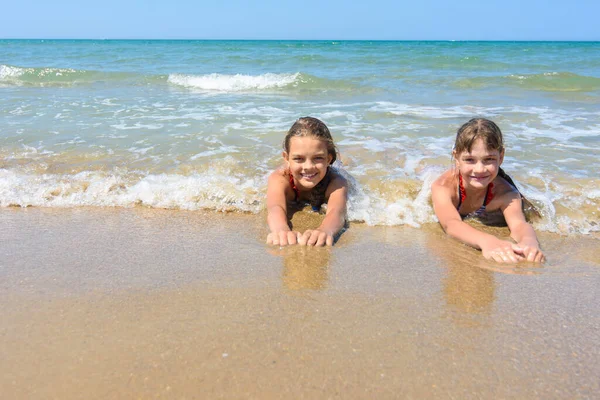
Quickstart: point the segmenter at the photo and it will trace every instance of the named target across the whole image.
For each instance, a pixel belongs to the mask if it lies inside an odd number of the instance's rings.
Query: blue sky
[[[597,20],[600,13],[600,0],[575,0],[569,1],[543,0],[466,0],[462,1],[420,0],[409,2],[386,0],[357,1],[325,0],[288,1],[284,0],[243,1],[239,0],[228,1],[154,0],[145,1],[109,0],[87,4],[83,1],[65,0],[50,0],[14,1],[4,3],[0,15],[0,38],[66,38],[201,39],[339,39],[404,40],[600,40],[600,25]]]

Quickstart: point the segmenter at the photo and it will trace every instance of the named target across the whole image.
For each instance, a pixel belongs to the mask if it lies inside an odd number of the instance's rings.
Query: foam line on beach
[[[50,208],[95,207],[131,207],[140,206],[159,209],[205,210],[258,213],[264,210],[264,194],[266,190],[266,175],[249,176],[245,173],[232,171],[220,171],[197,172],[187,176],[176,174],[109,173],[101,171],[85,171],[75,174],[29,174],[0,169],[0,207],[46,207]],[[439,173],[438,169],[430,168],[416,174],[413,178],[398,176],[361,183],[344,171],[340,170],[349,180],[348,218],[352,222],[362,222],[372,226],[395,226],[406,225],[418,228],[424,224],[436,222],[430,201],[430,185]],[[597,222],[597,213],[600,197],[592,181],[588,181],[586,186],[567,188],[548,182],[544,191],[527,184],[519,185],[522,191],[539,209],[543,219],[534,222],[537,230],[566,234],[588,234],[600,231],[600,226]]]

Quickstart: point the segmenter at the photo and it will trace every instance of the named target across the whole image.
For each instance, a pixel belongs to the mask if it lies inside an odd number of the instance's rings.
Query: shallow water
[[[429,199],[429,184],[449,163],[455,129],[473,116],[493,118],[503,130],[508,148],[504,168],[517,182],[521,191],[539,207],[543,216],[535,229],[566,234],[594,234],[600,233],[598,177],[600,146],[600,42],[317,42],[245,41],[95,41],[1,40],[0,65],[0,205],[57,207],[108,206],[227,210],[257,213],[263,209],[267,174],[281,163],[281,140],[295,119],[308,114],[325,120],[342,155],[340,167],[353,177],[349,211],[351,220],[374,225],[418,225],[435,221]]]

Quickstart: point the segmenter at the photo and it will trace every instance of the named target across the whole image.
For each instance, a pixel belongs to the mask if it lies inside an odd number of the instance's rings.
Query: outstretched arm
[[[336,234],[341,231],[345,224],[346,220],[347,188],[347,182],[343,177],[338,176],[330,183],[327,190],[328,198],[326,215],[321,224],[317,229],[312,230],[308,230],[298,239],[298,243],[302,245],[307,245],[324,246],[322,245],[332,246]]]
[[[451,199],[452,194],[450,189],[435,181],[432,187],[432,200],[435,213],[442,227],[447,234],[468,245],[481,250],[483,256],[487,259],[492,259],[498,262],[515,263],[523,259],[522,255],[522,249],[509,241],[502,240],[494,236],[478,230],[463,221]]]
[[[267,237],[267,244],[284,246],[290,244],[296,244],[299,233],[291,231],[287,218],[287,201],[285,193],[286,187],[289,183],[285,180],[279,171],[275,171],[270,176],[268,181],[267,196],[267,222],[269,226],[270,232]]]
[[[540,245],[535,232],[533,228],[526,220],[522,210],[522,201],[518,193],[516,197],[514,195],[510,202],[503,210],[504,217],[511,232],[511,236],[522,249],[522,255],[527,261],[536,262],[545,262],[545,256],[540,248]]]

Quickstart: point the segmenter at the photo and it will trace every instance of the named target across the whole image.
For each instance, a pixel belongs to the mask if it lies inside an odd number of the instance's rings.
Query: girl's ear
[[[333,160],[333,156],[332,154],[328,154],[328,165],[331,165]]]
[[[502,163],[504,158],[505,151],[503,148],[502,151],[500,153],[499,160],[499,165],[498,163],[499,167]]]
[[[289,155],[285,150],[283,153],[282,151],[282,156],[286,162],[289,168]]]

